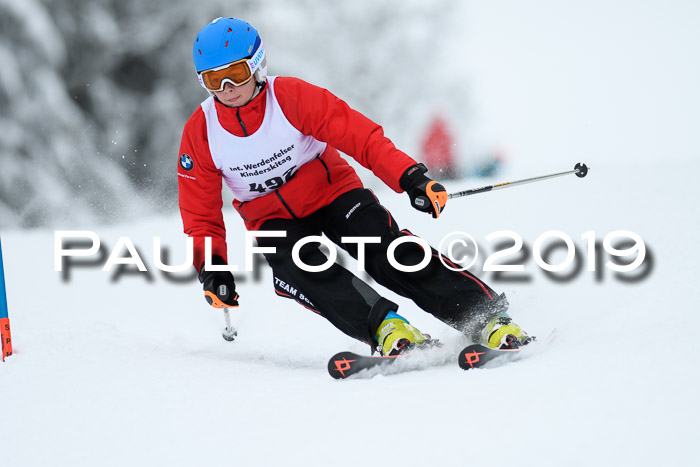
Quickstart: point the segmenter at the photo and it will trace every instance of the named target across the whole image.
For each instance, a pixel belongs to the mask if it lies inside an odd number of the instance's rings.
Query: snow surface
[[[0,466],[9,467],[37,466],[346,465],[427,464],[445,466],[512,464],[522,466],[699,465],[700,457],[695,445],[700,432],[698,330],[698,217],[695,209],[700,194],[695,175],[699,173],[697,60],[684,54],[698,48],[696,18],[687,8],[651,8],[649,2],[598,3],[589,10],[555,10],[561,2],[548,1],[516,9],[521,2],[470,2],[471,80],[479,98],[478,133],[508,143],[514,156],[510,168],[494,179],[447,183],[450,191],[570,169],[578,160],[588,163],[592,171],[583,181],[572,176],[452,201],[437,222],[409,208],[406,197],[381,188],[376,193],[401,224],[436,245],[450,231],[469,231],[488,252],[487,234],[504,228],[519,233],[530,248],[540,234],[555,228],[572,236],[584,268],[567,281],[554,282],[529,258],[525,263],[530,282],[497,282],[490,272],[480,276],[510,298],[512,316],[532,334],[544,337],[554,327],[560,334],[548,351],[507,366],[465,373],[455,365],[396,375],[346,381],[333,381],[326,372],[327,359],[339,350],[368,351],[319,317],[273,293],[270,269],[237,276],[242,306],[231,314],[240,336],[232,343],[222,340],[223,315],[206,304],[195,279],[175,284],[154,268],[152,240],[157,235],[172,252],[171,264],[184,261],[180,219],[173,213],[127,225],[64,225],[57,229],[95,231],[109,251],[123,235],[132,238],[151,272],[117,276],[100,270],[105,258],[91,266],[71,269],[67,281],[54,268],[54,231],[2,231],[2,242],[15,354],[0,365]],[[597,240],[620,228],[640,234],[648,247],[646,279],[626,282],[605,267],[600,277],[585,270],[584,232],[595,230]],[[461,335],[388,291],[415,326],[455,347],[464,342]],[[232,260],[243,266],[242,224],[229,207],[227,215]],[[633,52],[633,64],[662,62],[658,69],[619,64],[620,50],[604,38],[624,38],[621,48]],[[634,40],[652,31],[658,47]],[[608,75],[594,71],[614,67]],[[503,68],[518,59],[515,69]]]
[[[71,269],[67,282],[54,269],[53,232],[7,232],[2,239],[15,352],[0,368],[0,389],[2,465],[353,465],[401,460],[438,465],[489,465],[499,458],[517,458],[518,465],[691,465],[697,461],[698,405],[697,307],[696,248],[697,217],[690,213],[699,191],[691,185],[700,163],[680,172],[663,164],[639,167],[595,166],[583,181],[573,176],[453,201],[437,222],[409,208],[406,199],[387,190],[378,194],[400,223],[436,244],[448,231],[467,230],[485,246],[487,233],[505,228],[518,232],[529,245],[548,228],[567,232],[581,248],[580,233],[594,229],[599,239],[612,230],[629,229],[642,236],[653,255],[653,269],[644,281],[623,284],[606,269],[600,282],[586,269],[562,285],[547,279],[529,259],[525,264],[531,283],[490,282],[510,297],[512,315],[532,334],[543,336],[558,327],[559,337],[546,352],[507,366],[465,373],[454,364],[419,372],[335,382],[326,373],[327,358],[339,350],[368,351],[365,346],[346,337],[321,318],[290,301],[274,296],[269,268],[261,268],[258,281],[248,275],[240,280],[241,307],[231,314],[240,336],[232,343],[222,340],[223,316],[204,302],[197,282],[173,284],[154,269],[152,238],[157,235],[172,252],[171,265],[184,261],[183,241],[178,217],[166,216],[131,225],[93,228],[109,251],[121,236],[131,237],[152,274],[125,274],[114,280],[97,265]],[[402,312],[420,328],[454,346],[463,341],[456,332],[399,298]],[[238,219],[228,216],[232,261],[243,265],[243,243]],[[449,191],[461,189],[464,182],[453,182]]]

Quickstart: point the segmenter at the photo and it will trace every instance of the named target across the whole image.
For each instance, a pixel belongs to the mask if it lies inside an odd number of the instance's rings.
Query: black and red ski
[[[495,359],[511,359],[528,347],[524,347],[513,349],[492,349],[486,346],[479,344],[473,344],[463,349],[458,356],[458,363],[461,368],[465,370],[478,368]]]
[[[347,351],[341,352],[335,355],[329,360],[327,368],[330,375],[336,379],[344,379],[367,370],[364,376],[369,377],[379,374],[385,375],[423,369],[428,367],[441,365],[450,362],[454,362],[454,354],[445,349],[436,341],[431,341],[426,345],[412,349],[408,352],[393,356],[372,356],[362,355]]]
[[[393,356],[367,356],[348,351],[338,353],[329,360],[327,368],[330,375],[336,379],[344,379],[364,371],[364,376],[371,377],[377,374],[386,375],[418,370],[443,365],[454,361],[454,351],[438,346],[419,349],[414,349],[410,352]],[[460,352],[457,359],[459,366],[465,370],[479,368],[491,361],[498,359],[504,363],[519,358],[522,352],[529,354],[541,350],[540,342],[536,341],[523,347],[516,349],[494,349],[478,344],[469,345]],[[553,340],[556,330],[543,343],[548,344]]]
[[[395,356],[370,356],[360,355],[349,351],[345,351],[337,354],[330,359],[328,365],[329,374],[336,379],[343,379],[356,374],[361,371],[384,366],[392,364],[401,355]]]
[[[479,368],[492,361],[497,359],[506,362],[517,359],[523,352],[528,353],[537,350],[539,341],[534,341],[533,343],[514,349],[493,349],[480,344],[475,344],[465,347],[460,353],[458,357],[458,364],[462,369],[467,370]],[[556,335],[556,328],[543,343],[550,344]]]

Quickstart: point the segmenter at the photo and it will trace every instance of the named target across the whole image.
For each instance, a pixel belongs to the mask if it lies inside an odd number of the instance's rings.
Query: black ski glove
[[[447,201],[447,192],[443,185],[434,181],[425,175],[428,169],[421,163],[407,169],[401,177],[399,181],[400,186],[409,196],[413,207],[420,211],[432,214],[432,218],[438,218],[441,213],[444,209]]]
[[[203,285],[205,298],[210,305],[216,308],[220,308],[235,307],[239,306],[238,300],[238,295],[235,290],[235,282],[232,273],[228,271],[206,271],[203,266],[199,275],[199,280]],[[215,255],[212,258],[212,265],[227,265],[222,257]]]

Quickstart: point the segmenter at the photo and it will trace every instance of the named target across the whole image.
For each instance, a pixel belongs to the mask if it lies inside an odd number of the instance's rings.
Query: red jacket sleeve
[[[221,194],[222,188],[222,174],[214,165],[209,149],[206,133],[206,122],[203,110],[199,106],[184,126],[180,147],[180,155],[178,161],[178,183],[179,205],[185,234],[194,238],[194,266],[199,272],[205,260],[204,237],[212,237],[212,255],[218,255],[227,260],[226,234],[222,211],[223,202]]]
[[[326,90],[296,78],[286,77],[277,77],[274,83],[275,95],[288,121],[298,130],[304,134],[325,142],[355,159],[366,168],[370,170],[396,192],[403,192],[399,185],[399,179],[406,169],[416,164],[415,160],[396,148],[392,142],[384,135],[382,127],[348,106],[345,102]]]

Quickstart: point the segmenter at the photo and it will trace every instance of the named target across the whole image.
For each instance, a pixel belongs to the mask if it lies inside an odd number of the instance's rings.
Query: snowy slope
[[[496,179],[448,183],[450,191],[570,169],[580,160],[592,167],[587,179],[568,177],[452,201],[437,222],[409,208],[405,195],[397,195],[364,176],[401,225],[437,245],[447,232],[468,231],[488,253],[487,234],[503,229],[518,233],[529,248],[545,231],[558,230],[571,236],[584,267],[565,281],[552,281],[526,256],[527,282],[496,280],[492,273],[479,273],[484,256],[473,271],[510,298],[512,316],[532,334],[544,336],[553,328],[560,329],[557,339],[545,353],[507,366],[465,373],[454,365],[386,377],[338,382],[326,375],[326,360],[338,350],[368,351],[304,308],[274,295],[269,268],[237,276],[242,306],[231,314],[240,336],[232,344],[221,339],[224,317],[205,303],[196,279],[173,283],[154,268],[152,241],[157,235],[172,252],[171,264],[184,261],[184,240],[176,212],[128,225],[64,225],[57,229],[95,231],[109,251],[122,235],[133,239],[150,272],[114,276],[100,270],[105,258],[89,267],[73,268],[67,281],[54,268],[54,231],[1,231],[15,354],[0,365],[0,467],[37,466],[347,465],[426,464],[445,466],[513,464],[521,466],[698,465],[700,457],[694,445],[700,431],[698,393],[700,359],[695,349],[700,325],[697,246],[700,155],[697,139],[700,104],[696,2],[614,2],[464,2],[469,8],[454,11],[464,21],[465,43],[455,42],[451,73],[463,74],[475,97],[473,139],[507,144],[511,150],[510,169]],[[595,231],[597,240],[621,228],[639,234],[648,246],[647,277],[626,282],[604,267],[601,275],[586,271],[584,232]],[[415,325],[450,345],[461,345],[462,336],[388,291]],[[242,224],[229,207],[227,215],[232,260],[244,265]]]
[[[521,233],[527,245],[547,229],[564,230],[581,246],[580,233],[630,229],[643,237],[654,257],[652,273],[643,281],[626,285],[607,272],[600,283],[586,270],[562,285],[545,278],[531,260],[525,265],[532,282],[492,284],[509,295],[512,313],[531,333],[543,336],[556,326],[561,333],[547,353],[501,368],[464,373],[456,365],[387,377],[337,382],[328,377],[324,365],[334,352],[347,349],[365,352],[366,348],[339,333],[321,318],[273,294],[269,269],[262,269],[259,281],[249,277],[240,281],[241,307],[232,314],[240,337],[231,344],[220,338],[224,318],[203,301],[198,283],[172,284],[153,268],[151,281],[143,274],[123,275],[115,282],[97,266],[72,269],[69,282],[53,269],[53,232],[9,232],[2,235],[15,354],[0,367],[2,466],[55,465],[350,465],[410,458],[402,450],[412,448],[411,459],[436,465],[491,465],[495,456],[517,456],[521,465],[672,465],[699,460],[691,444],[698,431],[698,358],[692,351],[697,326],[694,236],[698,220],[690,214],[697,187],[680,194],[669,182],[690,186],[697,162],[683,174],[662,165],[628,168],[597,166],[585,180],[569,177],[453,201],[439,221],[431,221],[409,207],[405,198],[385,190],[378,194],[402,224],[435,243],[448,231],[468,231],[486,246],[485,234],[506,228]],[[179,218],[166,217],[132,225],[93,228],[110,249],[121,235],[130,237],[152,269],[152,237],[158,236],[174,251],[171,264],[183,261]],[[423,330],[452,344],[461,342],[458,334],[402,300],[402,312]],[[230,245],[242,245],[238,221],[230,216]],[[642,178],[655,182],[656,190],[637,189]],[[453,183],[449,191],[465,188],[467,183]]]

